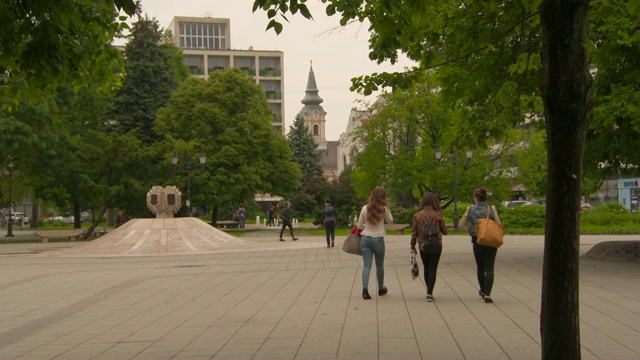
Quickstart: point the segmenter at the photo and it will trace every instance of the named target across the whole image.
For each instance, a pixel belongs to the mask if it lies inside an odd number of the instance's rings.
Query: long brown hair
[[[427,206],[431,206],[435,211],[440,212],[442,211],[439,198],[436,194],[430,191],[426,193],[425,193],[423,197],[422,198],[421,205],[421,209],[423,209]]]
[[[366,208],[367,212],[366,219],[369,224],[374,225],[378,224],[384,217],[385,213],[385,207],[387,206],[386,197],[386,191],[380,187],[376,187],[372,192],[369,198],[369,201]]]

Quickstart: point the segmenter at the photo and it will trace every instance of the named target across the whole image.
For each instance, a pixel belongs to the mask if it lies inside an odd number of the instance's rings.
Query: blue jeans
[[[384,237],[374,237],[363,235],[361,241],[361,248],[364,264],[362,276],[363,289],[368,289],[369,278],[374,254],[375,256],[376,270],[376,274],[378,285],[378,289],[384,288],[384,269],[385,247]]]

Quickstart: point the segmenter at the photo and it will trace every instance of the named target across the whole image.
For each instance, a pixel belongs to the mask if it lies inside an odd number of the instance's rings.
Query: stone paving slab
[[[326,249],[324,237],[302,237],[298,242],[277,242],[269,234],[241,240],[265,246],[195,254],[139,256],[76,256],[63,250],[76,248],[82,243],[0,244],[0,342],[0,359],[397,359],[540,359],[539,324],[543,236],[508,236],[498,254],[492,304],[485,304],[477,294],[475,266],[468,236],[447,236],[434,294],[437,302],[427,304],[422,280],[412,280],[409,271],[409,236],[388,236],[384,278],[390,294],[381,297],[372,291],[373,300],[361,299],[362,258],[338,250],[345,237],[337,237],[336,248]],[[580,297],[582,359],[640,359],[640,263],[582,261]],[[580,249],[583,254],[596,243],[609,240],[639,240],[640,235],[626,236],[583,236]],[[373,272],[368,286],[377,289]]]

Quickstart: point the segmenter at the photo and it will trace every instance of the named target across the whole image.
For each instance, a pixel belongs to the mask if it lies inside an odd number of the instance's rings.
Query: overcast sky
[[[366,97],[349,91],[351,77],[385,71],[400,71],[411,64],[405,57],[395,65],[386,64],[378,65],[368,59],[368,35],[367,26],[356,24],[328,33],[339,27],[339,16],[327,17],[319,0],[310,0],[307,4],[315,20],[308,20],[300,15],[288,16],[289,23],[283,22],[284,30],[278,37],[273,30],[266,32],[267,18],[266,13],[262,10],[252,13],[253,0],[142,0],[142,8],[149,16],[157,19],[162,27],[166,28],[174,16],[208,16],[216,18],[229,18],[231,27],[231,49],[247,49],[251,46],[256,50],[278,50],[284,52],[284,70],[285,124],[287,133],[295,116],[303,107],[301,101],[304,97],[311,60],[312,62],[320,97],[325,101],[321,104],[327,113],[326,120],[326,140],[337,140],[346,129],[350,109],[354,107],[363,108],[354,101],[361,100],[372,102],[376,99],[372,96]]]

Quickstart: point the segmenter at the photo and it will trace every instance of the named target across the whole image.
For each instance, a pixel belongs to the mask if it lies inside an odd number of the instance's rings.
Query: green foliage
[[[607,203],[595,206],[592,210],[584,212],[582,214],[587,214],[587,218],[593,215],[590,214],[594,214],[593,216],[597,216],[603,213],[626,214],[630,212],[621,204],[617,202],[609,202]]]
[[[541,232],[545,227],[545,222],[546,206],[539,205],[537,206],[527,206],[524,205],[511,208],[497,208],[500,218],[504,225],[505,232],[510,233],[532,233]]]
[[[251,77],[237,68],[222,72],[216,72],[207,79],[189,78],[180,85],[167,105],[159,110],[155,124],[155,131],[166,138],[181,158],[188,152],[195,155],[202,151],[207,155],[205,169],[191,174],[192,188],[192,202],[200,206],[209,205],[215,209],[226,207],[236,208],[239,204],[253,202],[255,193],[288,194],[299,185],[300,169],[291,160],[291,151],[284,137],[273,130],[270,121],[272,116],[263,90]],[[164,156],[169,162],[170,153]]]
[[[547,184],[547,164],[546,133],[543,131],[539,131],[531,130],[524,135],[520,145],[515,152],[515,164],[518,168],[517,183],[525,187],[529,195],[539,199],[545,197]]]
[[[0,63],[3,69],[7,71],[7,79],[10,86],[0,87],[0,96],[16,100],[2,105],[6,108],[11,109],[18,105],[20,99],[26,96],[32,101],[46,97],[47,93],[59,86],[68,86],[76,92],[90,81],[96,81],[102,85],[91,90],[110,91],[119,85],[123,62],[119,52],[111,45],[112,41],[126,25],[115,20],[118,16],[117,9],[122,9],[129,15],[133,15],[135,8],[135,0],[62,0],[53,2],[18,0],[0,2],[0,22],[2,26],[0,32]],[[120,17],[119,21],[124,21],[127,17]]]
[[[153,124],[155,120],[157,109],[165,105],[179,84],[188,76],[186,66],[183,62],[181,51],[162,34],[157,20],[144,17],[134,23],[128,42],[125,48],[125,66],[126,76],[121,87],[114,99],[113,118],[117,121],[118,129],[122,134],[137,129],[137,135],[146,146],[154,142],[159,141],[161,137],[153,133]]]
[[[301,113],[298,113],[287,134],[287,141],[292,151],[292,156],[291,160],[299,166],[302,172],[301,183],[305,184],[313,178],[317,176],[321,176],[323,171],[321,163],[320,153],[317,152],[317,146],[308,128],[305,123],[304,118]]]
[[[628,174],[639,174],[638,165],[640,165],[640,156],[636,146],[632,146],[640,135],[640,51],[640,30],[637,25],[640,20],[637,13],[627,6],[627,2],[613,1],[596,1],[590,26],[590,51],[593,57],[594,73],[594,96],[595,106],[593,118],[587,133],[584,164],[586,177],[597,183],[608,175],[622,172]]]

